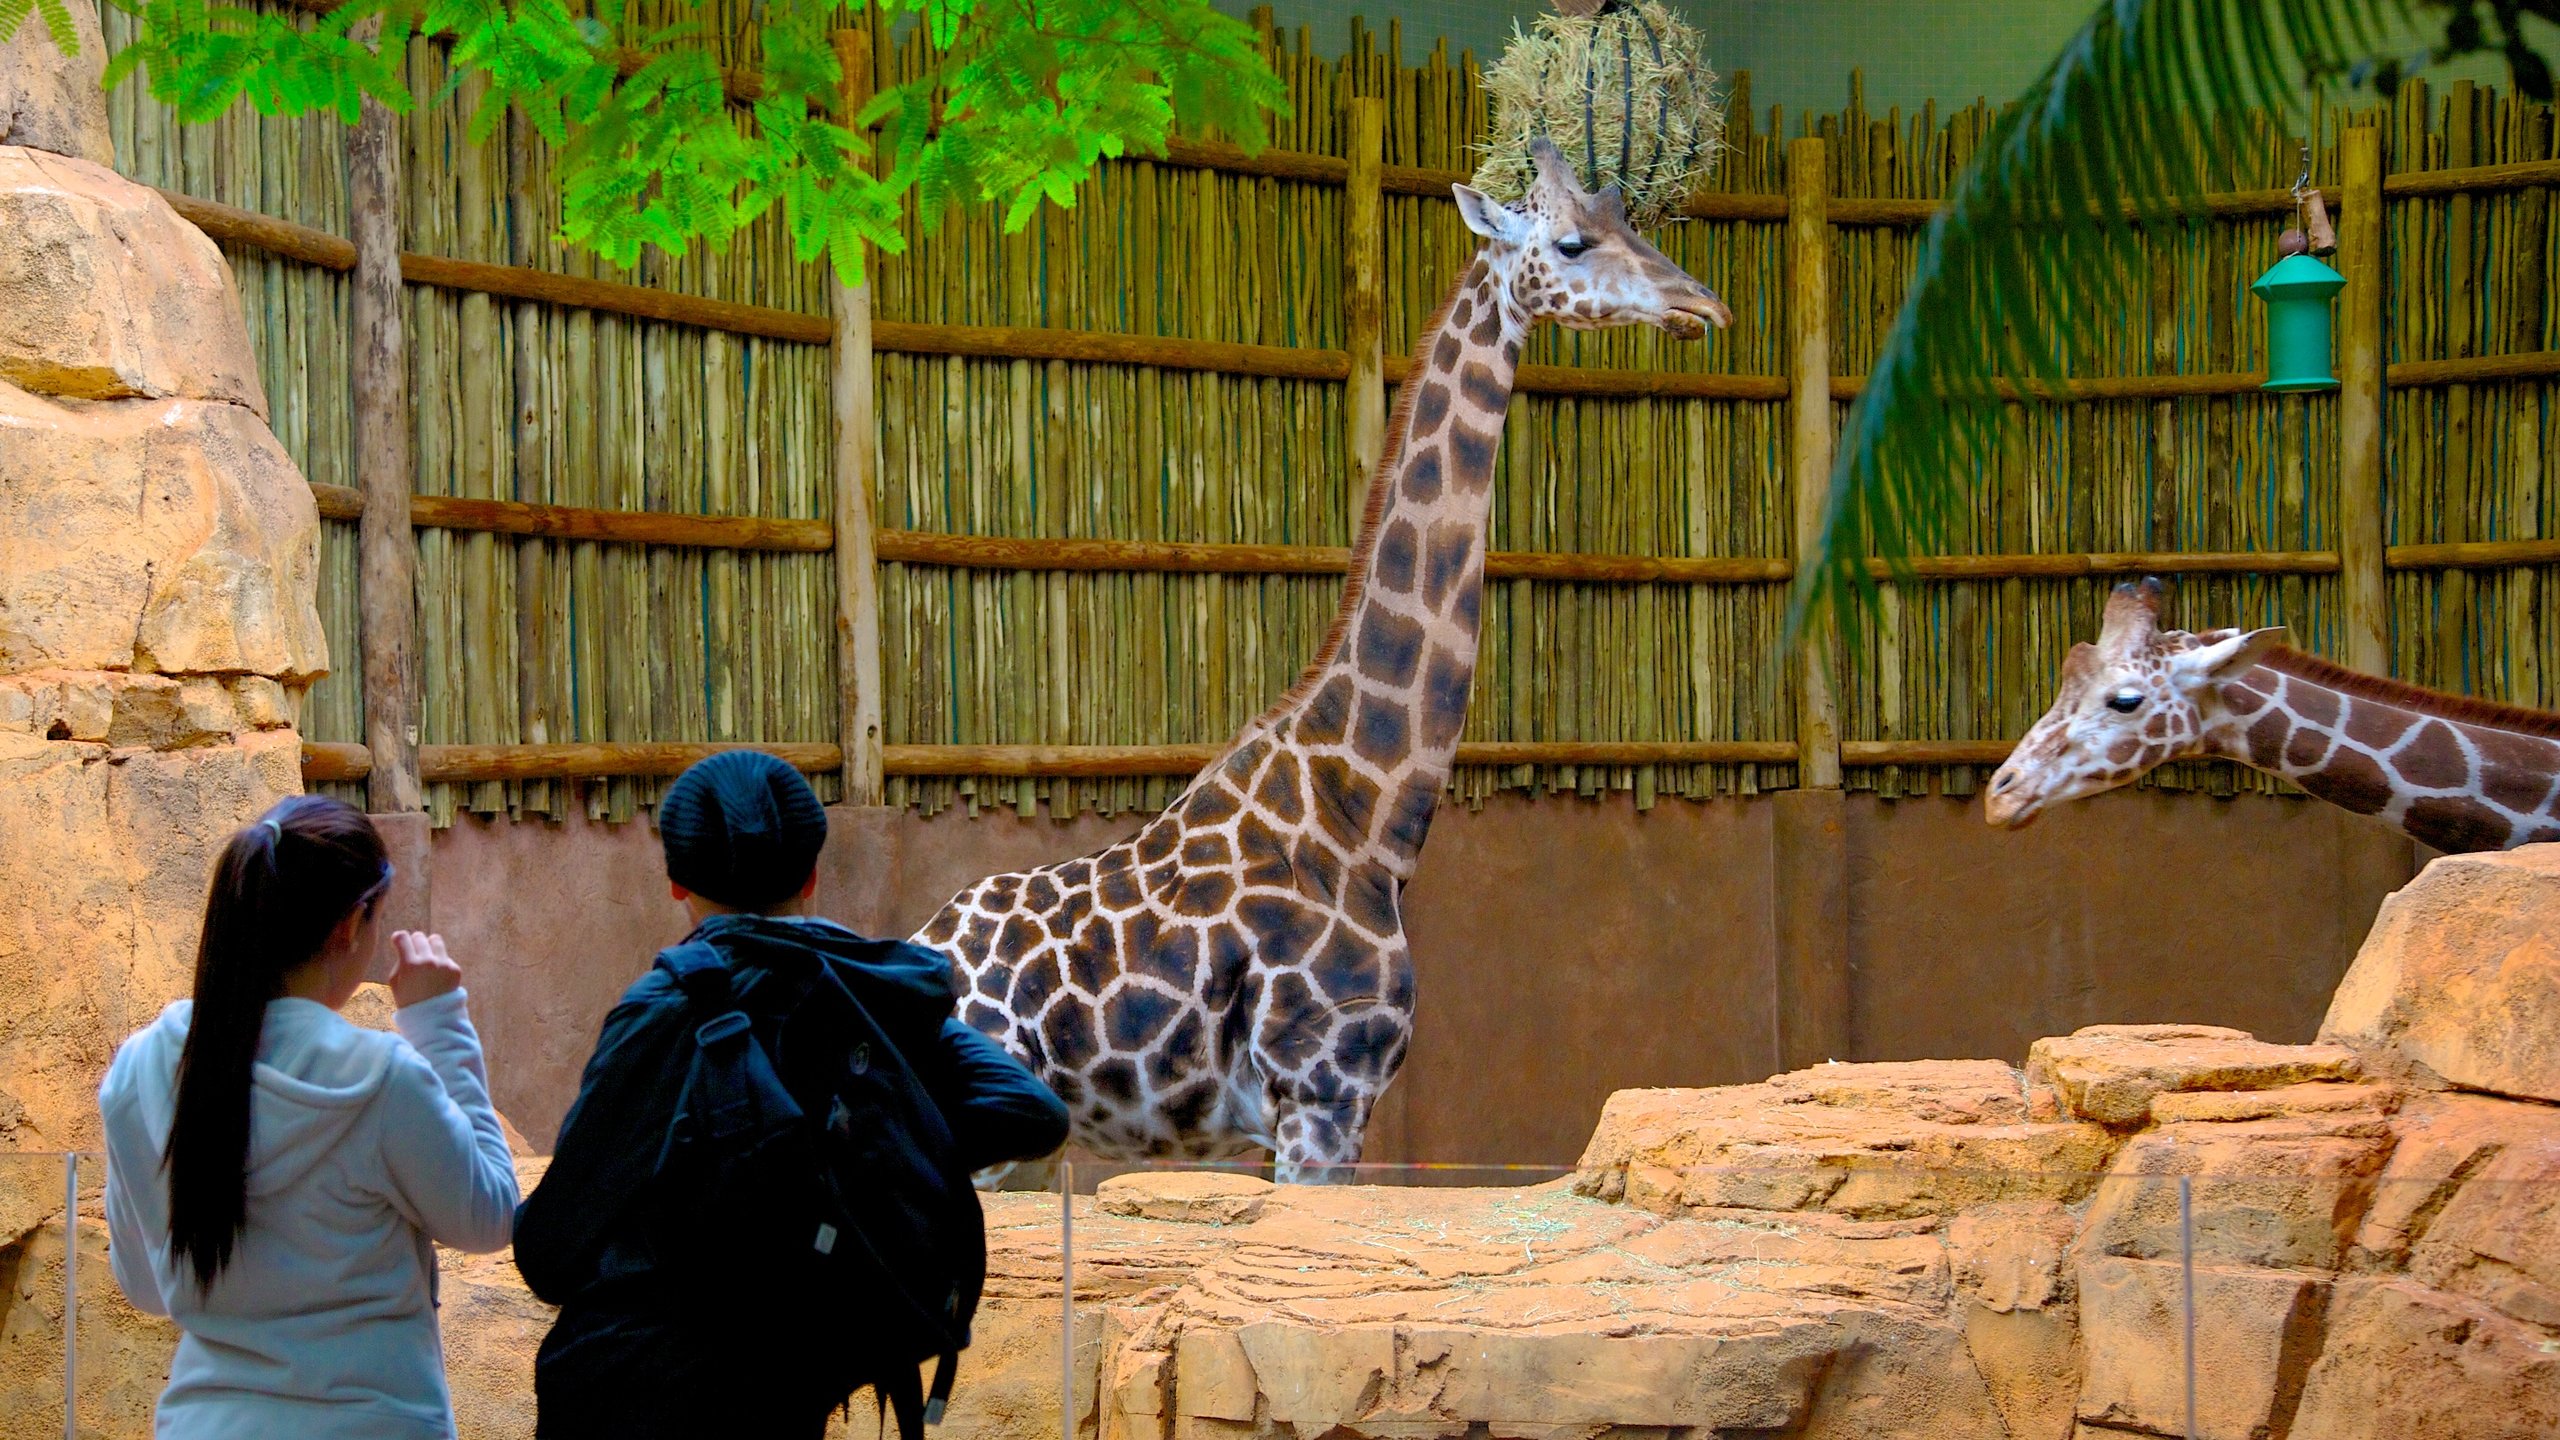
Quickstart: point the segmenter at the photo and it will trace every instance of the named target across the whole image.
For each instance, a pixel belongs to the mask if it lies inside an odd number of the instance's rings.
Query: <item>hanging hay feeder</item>
[[[1471,183],[1494,198],[1511,202],[1525,195],[1535,176],[1529,146],[1541,135],[1553,141],[1589,190],[1619,184],[1630,220],[1642,229],[1679,215],[1696,183],[1711,167],[1720,147],[1725,114],[1699,35],[1657,0],[1557,0],[1560,13],[1543,16],[1516,37],[1484,79],[1494,107],[1493,134]]]

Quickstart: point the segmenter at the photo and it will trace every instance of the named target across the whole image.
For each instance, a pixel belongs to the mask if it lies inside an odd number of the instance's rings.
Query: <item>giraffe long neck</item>
[[[2427,845],[2449,852],[2497,850],[2532,841],[2560,838],[2560,739],[2496,724],[2499,709],[2390,682],[2312,678],[2330,667],[2294,652],[2281,651],[2218,688],[2220,714],[2207,722],[2202,740],[2206,750],[2285,778],[2317,797],[2357,813],[2373,815]]]
[[[1333,810],[1362,858],[1403,879],[1409,875],[1454,762],[1478,652],[1481,594],[1496,453],[1529,319],[1481,253],[1462,275],[1417,346],[1389,432],[1389,448],[1371,484],[1339,616],[1325,648],[1275,719],[1304,752],[1313,799]]]

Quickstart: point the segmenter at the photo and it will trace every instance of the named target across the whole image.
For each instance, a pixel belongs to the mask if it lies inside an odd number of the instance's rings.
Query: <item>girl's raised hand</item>
[[[463,981],[460,968],[448,953],[443,938],[436,933],[395,931],[391,937],[395,953],[394,967],[388,985],[397,1006],[402,1008],[458,989]]]

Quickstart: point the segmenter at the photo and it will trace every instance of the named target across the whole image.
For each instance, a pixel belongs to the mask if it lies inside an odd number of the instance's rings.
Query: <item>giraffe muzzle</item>
[[[1728,327],[1732,320],[1730,308],[1713,292],[1701,286],[1694,295],[1681,297],[1672,301],[1660,323],[1662,328],[1682,339],[1702,339],[1711,328],[1719,329]]]
[[[1995,828],[2012,831],[2022,830],[2031,824],[2041,812],[2040,797],[2014,772],[2004,768],[1995,774],[1992,784],[1985,794],[1984,815],[1986,822]]]

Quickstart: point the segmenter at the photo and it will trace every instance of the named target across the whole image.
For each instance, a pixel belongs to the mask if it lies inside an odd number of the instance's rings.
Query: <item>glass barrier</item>
[[[1339,1184],[1274,1186],[1267,1165],[1062,1162],[984,1196],[989,1252],[987,1291],[940,1440],[1241,1440],[1278,1431],[1401,1440],[1542,1440],[1634,1430],[1965,1439],[2035,1435],[2362,1440],[2439,1435],[2496,1439],[2560,1434],[2560,1111],[2544,1137],[2428,1135],[2359,1124],[2243,1136],[2240,1125],[2159,1127],[2097,1152],[2102,1168],[1933,1163],[1920,1153],[1769,1153],[1762,1164],[1360,1164]],[[9,1302],[0,1323],[0,1435],[94,1440],[147,1437],[174,1333],[124,1304],[107,1265],[98,1156],[0,1154],[0,1218],[11,1222]],[[515,1440],[532,1435],[530,1357],[550,1317],[515,1284],[507,1257],[447,1257],[442,1290],[448,1364],[463,1440]],[[1982,1144],[2008,1145],[2024,1130],[1985,1126]],[[839,1434],[873,1433],[861,1405]],[[65,1203],[81,1221],[66,1253]]]

